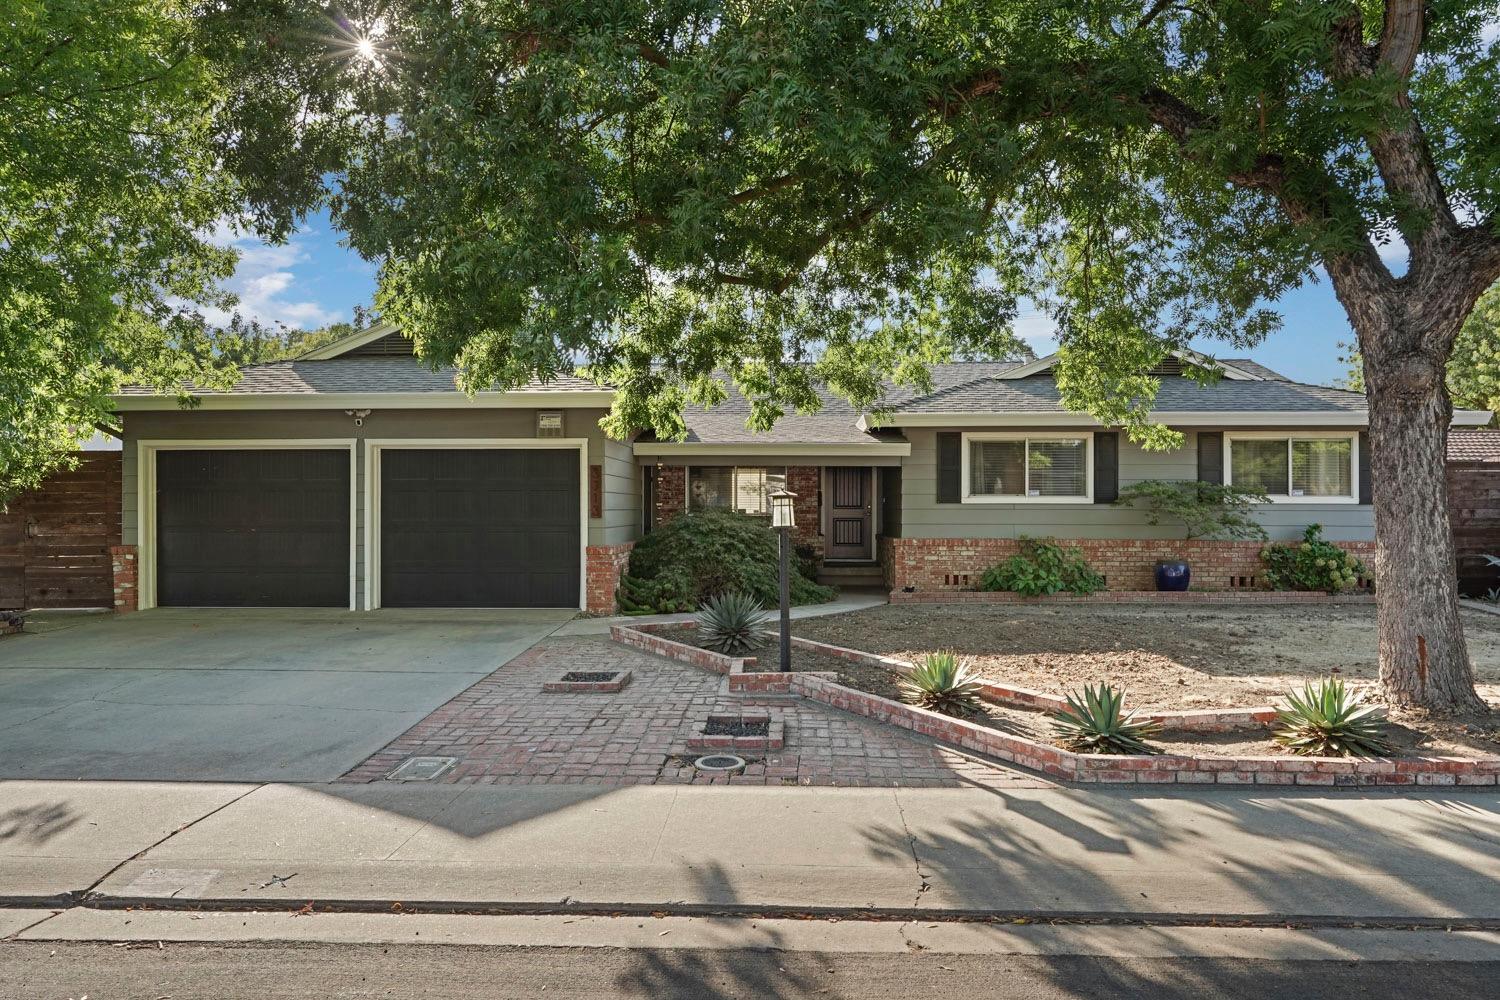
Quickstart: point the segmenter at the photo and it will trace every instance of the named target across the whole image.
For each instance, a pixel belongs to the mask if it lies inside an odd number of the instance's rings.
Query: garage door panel
[[[381,603],[387,606],[470,607],[576,607],[579,601],[580,491],[577,450],[556,449],[386,449],[380,458]]]
[[[349,593],[350,517],[349,451],[332,449],[205,449],[157,452],[156,539],[157,603],[166,606],[347,606]]]

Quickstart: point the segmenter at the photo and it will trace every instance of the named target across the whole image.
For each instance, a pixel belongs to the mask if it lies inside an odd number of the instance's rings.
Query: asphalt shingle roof
[[[895,384],[887,387],[881,408],[892,415],[884,423],[899,429],[901,413],[1065,413],[1054,380],[1046,373],[1013,380],[999,377],[1020,362],[961,362],[936,366],[932,373],[933,391],[925,393]],[[278,362],[246,367],[230,395],[350,393],[455,393],[455,368],[432,370],[413,357],[342,357],[324,360]],[[1363,410],[1367,404],[1362,394],[1293,382],[1246,359],[1227,359],[1230,363],[1264,377],[1267,381],[1220,381],[1208,387],[1183,377],[1163,377],[1155,408],[1164,411],[1301,411],[1325,413]],[[883,440],[880,436],[858,430],[859,412],[829,390],[821,393],[823,408],[815,414],[787,413],[770,432],[754,432],[746,427],[751,403],[732,390],[724,403],[708,410],[690,406],[684,415],[690,444],[859,444]],[[600,389],[598,385],[572,374],[562,374],[551,380],[533,382],[524,388],[530,391],[570,391]],[[151,395],[153,390],[129,386],[123,395]],[[1492,447],[1500,454],[1499,437]]]
[[[390,357],[336,358],[326,360],[276,362],[244,367],[241,380],[226,394],[239,395],[254,394],[456,392],[456,369],[449,367],[434,371],[413,357]],[[597,390],[601,386],[572,374],[562,374],[548,381],[534,381],[523,388],[529,391],[562,391]],[[154,395],[154,390],[142,387],[125,387],[122,395]],[[210,391],[192,390],[205,395],[225,395]]]
[[[1232,381],[1225,378],[1206,386],[1186,377],[1162,377],[1154,408],[1161,411],[1291,411],[1328,412],[1357,411],[1367,408],[1363,394],[1279,380],[1255,381]],[[1046,374],[1017,379],[979,378],[909,400],[893,408],[892,423],[899,424],[900,412],[941,413],[984,413],[1065,412],[1055,381]]]

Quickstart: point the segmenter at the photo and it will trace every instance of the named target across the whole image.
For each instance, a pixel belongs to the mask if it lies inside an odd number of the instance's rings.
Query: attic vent
[[[1183,363],[1179,358],[1169,355],[1148,371],[1150,376],[1179,376],[1184,373],[1185,367]]]
[[[393,332],[345,353],[342,357],[384,357],[413,356],[413,343],[399,332]]]

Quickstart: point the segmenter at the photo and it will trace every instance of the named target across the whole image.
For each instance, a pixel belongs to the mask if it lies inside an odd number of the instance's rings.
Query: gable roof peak
[[[1231,362],[1215,358],[1187,348],[1172,348],[1167,355],[1182,363],[1218,370],[1224,378],[1233,381],[1267,381],[1265,375],[1237,366]],[[1008,370],[996,377],[1004,379],[1014,379],[1023,378],[1049,371],[1057,364],[1060,355],[1055,352],[1046,356]]]

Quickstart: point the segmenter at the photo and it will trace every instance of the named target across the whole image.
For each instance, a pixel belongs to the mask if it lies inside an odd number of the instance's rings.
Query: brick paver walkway
[[[598,638],[555,638],[538,645],[445,704],[346,775],[348,781],[379,781],[409,756],[452,756],[460,763],[439,781],[496,784],[600,784],[709,783],[868,786],[1044,786],[1051,783],[1036,775],[946,748],[922,737],[797,698],[748,699],[728,696],[721,676]],[[749,764],[742,774],[711,778],[693,770],[686,740],[709,713],[764,706],[785,724],[787,748],[779,751],[737,752]],[[633,681],[620,693],[543,693],[540,686],[570,670],[613,670],[632,669]]]

